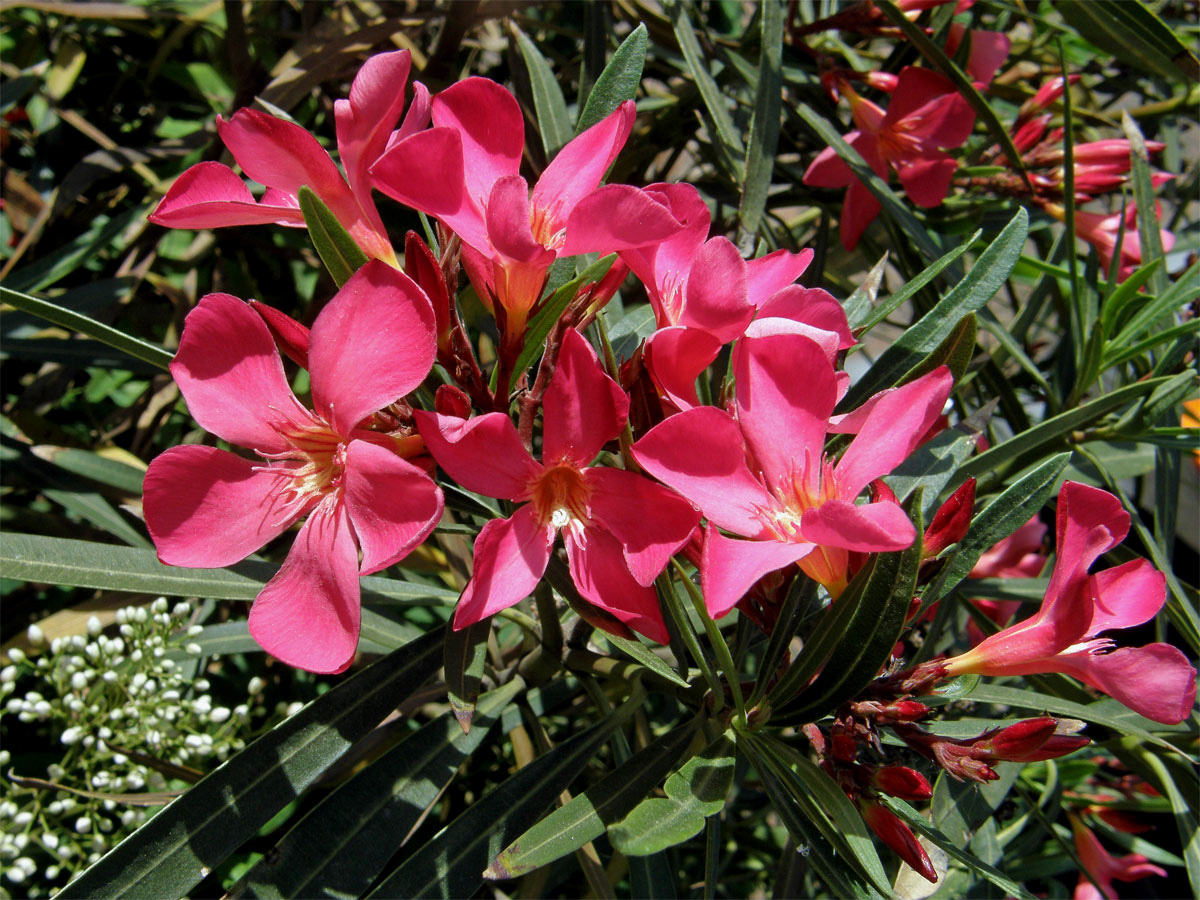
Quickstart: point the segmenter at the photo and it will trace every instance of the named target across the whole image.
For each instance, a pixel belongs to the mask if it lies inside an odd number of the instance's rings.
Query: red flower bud
[[[966,533],[973,514],[976,479],[970,478],[939,508],[925,532],[921,558],[926,559],[935,557],[947,547],[959,541]]]
[[[831,736],[831,742],[832,756],[839,762],[847,763],[855,761],[857,754],[857,748],[855,740],[851,735],[845,734],[836,734]]]
[[[994,732],[988,732],[975,739],[974,744],[984,757],[990,760],[1023,760],[1043,746],[1055,733],[1058,724],[1053,718],[1043,717],[1019,722]]]
[[[436,410],[439,414],[461,418],[469,418],[471,411],[471,402],[467,394],[459,388],[453,385],[443,384],[437,388],[434,401]]]
[[[938,877],[927,854],[908,825],[892,812],[884,807],[864,801],[860,801],[859,807],[865,821],[882,841],[906,863],[931,883],[937,883]]]
[[[891,796],[910,801],[929,799],[932,795],[932,787],[925,777],[911,768],[900,766],[887,766],[874,771],[871,778],[872,785],[878,790]]]
[[[307,370],[308,364],[309,329],[286,314],[257,300],[249,300],[249,304],[265,323],[280,350],[300,366]]]
[[[439,351],[449,350],[449,308],[450,300],[444,274],[438,261],[426,243],[414,231],[409,231],[405,238],[404,272],[421,288],[431,301],[434,314]]]

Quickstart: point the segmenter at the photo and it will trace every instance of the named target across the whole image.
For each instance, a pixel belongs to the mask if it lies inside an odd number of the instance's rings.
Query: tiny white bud
[[[76,727],[68,727],[62,734],[60,739],[63,744],[69,746],[78,742],[82,735],[81,730]]]
[[[112,758],[112,763],[117,766],[124,766],[129,762],[128,758],[125,754],[115,753]]]
[[[74,824],[74,829],[76,833],[83,834],[89,833],[92,827],[92,823],[89,818],[81,816],[82,817],[77,818]]]
[[[14,665],[9,665],[0,670],[0,683],[10,683],[15,681],[18,671],[17,667]]]
[[[210,688],[210,682],[206,679],[200,678],[193,682],[193,689],[202,693],[207,692]]]
[[[111,729],[106,726],[101,726],[98,730],[98,735],[101,739],[106,740],[110,739],[113,733],[112,733]]]
[[[168,602],[165,597],[157,597],[151,605],[151,611],[156,614],[166,612],[168,608]]]
[[[189,604],[181,601],[175,605],[171,614],[177,618],[185,618],[190,614],[191,608]]]
[[[200,736],[196,734],[191,734],[186,736],[185,741],[186,745],[192,748],[198,748],[202,746],[203,742]]]
[[[33,814],[28,811],[21,811],[14,816],[12,820],[14,824],[20,827],[23,827],[29,824],[33,819]]]
[[[118,673],[113,670],[106,670],[101,677],[104,682],[111,684],[116,682],[118,678]]]
[[[8,656],[11,662],[16,663],[22,662],[27,658],[24,652],[18,648],[14,647],[8,651]]]
[[[71,687],[77,690],[82,690],[86,688],[88,684],[88,679],[82,672],[77,672],[71,676]]]
[[[55,780],[60,780],[66,775],[66,771],[64,767],[57,763],[53,763],[47,766],[47,774],[50,779]]]
[[[193,656],[199,656],[203,654],[203,648],[198,644],[194,642],[190,642],[185,645],[184,649],[187,654]]]
[[[31,624],[27,630],[27,637],[30,643],[36,646],[42,644],[45,640],[45,635],[43,629],[36,624]]]
[[[117,611],[115,617],[116,621],[119,625],[124,626],[128,621],[128,608],[122,608]],[[124,633],[124,629],[122,627],[121,632]]]
[[[52,850],[58,846],[59,840],[58,836],[51,832],[45,832],[42,837],[42,845],[51,850]]]
[[[197,625],[191,625],[186,631],[187,636],[194,637],[203,633],[203,626]]]
[[[303,708],[304,704],[299,700],[288,705],[286,709],[286,715],[290,717],[298,713]]]
[[[8,869],[6,876],[10,881],[16,884],[22,883],[25,879],[25,874],[22,869],[14,865],[14,866]]]
[[[84,707],[83,701],[80,698],[72,697],[65,700],[65,705],[70,712],[79,713],[83,711]]]
[[[26,876],[31,876],[36,873],[37,869],[36,865],[33,860],[28,857],[21,857],[16,860],[14,865],[23,871]]]
[[[149,618],[149,614],[144,607],[139,607],[134,612],[132,618],[138,623],[146,623]]]
[[[93,662],[99,659],[101,652],[101,648],[95,641],[86,645],[84,652],[86,657]]]
[[[134,662],[140,662],[143,657],[143,653],[141,649],[134,649],[130,655],[130,660]]]
[[[50,649],[53,654],[57,654],[61,652],[66,645],[65,639],[61,637],[54,637],[50,643]]]
[[[44,875],[46,880],[53,881],[57,879],[60,873],[60,866],[53,865],[46,868]]]
[[[209,720],[216,724],[220,724],[228,720],[231,715],[231,710],[225,707],[218,707],[213,709],[209,715]]]
[[[86,638],[81,635],[72,635],[70,639],[71,646],[75,649],[81,650],[86,646],[87,642]]]
[[[240,704],[234,707],[234,715],[240,718],[248,717],[249,713],[249,706],[246,704]]]
[[[102,630],[103,626],[100,620],[97,616],[93,615],[86,620],[86,627],[89,634],[96,637]]]
[[[254,676],[249,680],[247,687],[247,692],[252,695],[256,694],[262,691],[265,685],[265,684],[262,678],[258,676]]]
[[[49,715],[52,708],[48,701],[43,700],[38,702],[34,705],[34,712],[39,718],[43,718]]]

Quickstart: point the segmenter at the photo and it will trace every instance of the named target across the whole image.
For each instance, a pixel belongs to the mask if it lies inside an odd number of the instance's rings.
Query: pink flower
[[[922,208],[941,205],[958,163],[942,150],[961,146],[970,134],[974,124],[974,112],[946,78],[928,69],[905,67],[886,111],[857,95],[847,82],[840,86],[850,102],[852,116],[858,129],[845,137],[880,178],[887,179],[890,167],[895,169],[908,196]],[[830,147],[819,154],[804,175],[804,184],[826,187],[847,187],[841,222],[842,244],[848,251],[854,248],[864,230],[879,213],[881,205]]]
[[[969,29],[959,22],[952,22],[949,28],[945,49],[946,54],[954,58],[964,37],[969,37],[970,42],[968,58],[964,69],[972,79],[977,89],[984,90],[991,82],[996,72],[1006,59],[1011,48],[1011,42],[1007,35],[997,32]]]
[[[664,238],[680,227],[664,207],[627,184],[596,188],[627,139],[636,115],[631,100],[564,146],[531,190],[519,172],[525,144],[525,123],[517,100],[502,85],[476,76],[459,82],[432,98],[433,127],[396,141],[370,171],[377,185],[386,195],[442,220],[464,241],[464,265],[483,302],[490,306],[492,296],[504,307],[509,334],[523,333],[525,319],[541,295],[550,266],[557,257],[604,248],[608,251]]]
[[[1040,573],[1047,559],[1042,545],[1048,528],[1035,515],[1011,535],[998,542],[981,556],[968,575],[969,578],[1036,578]],[[987,599],[973,599],[973,603],[998,625],[1004,625],[1023,604],[1019,601],[1007,601]],[[968,631],[972,644],[977,644],[984,639],[984,634],[974,622],[969,622]]]
[[[404,50],[370,56],[355,77],[348,100],[335,101],[337,141],[345,178],[316,138],[298,125],[250,108],[237,111],[229,122],[217,117],[218,134],[246,175],[268,188],[257,201],[239,176],[228,167],[216,162],[203,162],[189,168],[175,182],[149,218],[153,223],[173,228],[208,228],[267,223],[304,227],[298,199],[299,187],[308,186],[330,209],[367,255],[395,265],[396,258],[372,198],[367,170],[389,143],[426,126],[430,107],[427,90],[420,83],[414,84],[414,101],[398,133],[391,133],[403,109],[411,52]]]
[[[546,569],[557,533],[562,532],[572,577],[582,597],[654,640],[666,643],[667,633],[652,585],[673,554],[690,538],[700,515],[685,499],[633,472],[590,465],[605,444],[617,437],[625,423],[629,400],[616,383],[600,369],[594,351],[577,331],[568,330],[560,347],[556,369],[544,398],[542,462],[536,461],[525,448],[510,418],[499,412],[468,419],[417,411],[418,427],[437,463],[463,487],[485,495],[522,503],[511,517],[487,522],[474,544],[474,571],[453,618],[455,628],[463,628],[517,603],[534,589]]]
[[[971,650],[943,663],[950,676],[972,673],[992,676],[1059,672],[1068,674],[1111,696],[1147,718],[1172,725],[1188,717],[1196,696],[1195,671],[1180,650],[1165,643],[1115,649],[1113,640],[1096,636],[1108,630],[1137,626],[1157,615],[1165,601],[1165,577],[1144,560],[1135,560],[1092,575],[1087,570],[1097,558],[1120,543],[1128,533],[1130,518],[1114,495],[1082,484],[1066,481],[1060,493],[1057,514],[1057,558],[1042,606],[1035,615],[986,638]]]
[[[1120,857],[1115,857],[1108,853],[1093,832],[1078,817],[1072,816],[1071,821],[1076,851],[1084,868],[1091,876],[1091,880],[1082,872],[1073,894],[1073,900],[1116,900],[1117,894],[1113,884],[1114,880],[1128,882],[1154,876],[1166,877],[1166,871],[1150,862],[1144,855],[1130,854]],[[1099,886],[1092,883],[1092,878]]]
[[[258,595],[249,614],[250,633],[263,648],[286,663],[315,672],[340,672],[352,662],[359,636],[359,575],[380,571],[404,557],[427,536],[442,516],[442,494],[425,472],[399,456],[395,438],[370,427],[372,415],[416,388],[431,368],[434,355],[434,323],[429,301],[408,277],[379,261],[371,261],[348,281],[315,320],[307,349],[314,409],[306,409],[292,394],[268,326],[248,305],[228,294],[208,294],[189,315],[171,371],[198,423],[224,441],[251,449],[266,461],[254,461],[207,445],[173,447],[151,462],[144,486],[144,516],[162,562],[172,565],[221,568],[247,557],[307,515],[283,566]]]
[[[725,616],[760,577],[795,562],[836,597],[847,585],[850,552],[894,551],[910,546],[916,534],[903,508],[891,499],[858,506],[855,501],[864,488],[905,459],[940,412],[953,384],[948,368],[942,367],[900,388],[882,392],[831,428],[830,418],[839,397],[838,381],[829,358],[837,344],[822,346],[806,335],[772,331],[756,324],[733,352],[736,392],[733,414],[710,407],[698,407],[673,415],[648,432],[633,448],[634,456],[647,471],[697,504],[709,521],[701,569],[706,602],[713,617]],[[858,433],[836,465],[824,455],[825,436],[832,430]],[[722,536],[720,528],[750,540]]]

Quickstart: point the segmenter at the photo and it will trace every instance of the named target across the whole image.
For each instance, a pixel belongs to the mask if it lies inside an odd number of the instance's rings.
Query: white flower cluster
[[[33,624],[27,634],[34,651],[10,650],[8,663],[0,669],[0,723],[8,745],[12,730],[3,719],[13,717],[58,743],[63,758],[46,769],[47,780],[78,790],[114,796],[115,800],[64,791],[17,787],[7,778],[0,778],[0,896],[51,896],[70,878],[101,857],[147,818],[148,808],[123,804],[121,795],[164,791],[185,786],[180,782],[170,783],[161,770],[171,765],[205,769],[243,748],[251,710],[246,703],[231,708],[214,704],[208,680],[198,676],[197,663],[204,650],[194,639],[203,629],[189,623],[193,610],[189,603],[179,602],[172,608],[161,596],[148,607],[128,607],[118,611],[116,634],[106,635],[98,617],[89,617],[86,634],[47,640],[41,628]],[[0,769],[7,770],[13,761],[8,749],[0,750]],[[17,771],[18,775],[38,777],[41,772]]]

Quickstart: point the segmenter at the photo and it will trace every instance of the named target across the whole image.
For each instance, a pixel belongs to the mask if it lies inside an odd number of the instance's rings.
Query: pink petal
[[[747,444],[764,475],[765,482],[779,495],[792,495],[795,485],[803,483],[815,494],[818,486],[828,419],[834,408],[836,387],[833,370],[821,348],[814,342],[798,335],[784,334],[742,339],[735,350],[733,360],[736,388],[738,420]]]
[[[1094,613],[1091,600],[1092,591],[1088,570],[1097,558],[1123,541],[1129,530],[1130,517],[1116,497],[1106,491],[1079,483],[1066,481],[1060,491],[1056,514],[1056,559],[1042,608],[1036,617],[1060,619],[1069,627],[1081,625],[1080,618],[1090,624]]]
[[[638,584],[627,568],[621,545],[615,537],[601,528],[586,528],[581,538],[571,535],[565,541],[571,575],[580,593],[585,599],[616,617],[620,621],[657,642],[665,644],[670,639],[653,589]]]
[[[431,533],[443,514],[442,492],[425,472],[384,447],[362,440],[354,440],[348,445],[342,486],[346,506],[362,555],[360,574],[370,574],[388,567],[406,556]]]
[[[358,642],[361,615],[357,549],[344,505],[330,497],[314,510],[299,532],[293,546],[280,570],[267,584],[252,605],[248,623],[251,636],[270,654],[288,665],[318,673],[337,673],[345,670],[353,660]]]
[[[912,522],[898,504],[888,501],[859,505],[839,499],[830,499],[820,506],[806,510],[802,517],[801,533],[804,538],[816,544],[865,553],[895,551],[910,548],[916,536]]]
[[[669,209],[651,194],[629,185],[614,184],[600,187],[583,197],[567,215],[564,243],[558,249],[559,256],[567,256],[590,252],[607,253],[664,240],[679,232],[681,225]]]
[[[419,386],[431,369],[436,352],[436,327],[430,300],[408,276],[379,260],[371,260],[349,279],[317,317],[311,329],[309,359],[314,406],[340,434],[345,435],[365,417],[394,402]]]
[[[811,186],[832,188],[847,187],[857,180],[848,164],[842,160],[833,147],[826,147],[817,156],[806,171],[802,179],[804,184]],[[859,132],[852,132],[844,136],[849,143],[858,136]]]
[[[666,566],[671,556],[687,542],[699,522],[700,514],[686,499],[668,489],[632,472],[593,466],[584,471],[585,482],[592,491],[589,502],[589,514],[621,544],[625,563],[636,582],[649,587]]]
[[[896,165],[898,176],[910,199],[919,206],[929,208],[941,205],[949,190],[954,175],[957,169],[957,161],[947,155],[939,153],[932,153],[924,157],[897,161]]]
[[[527,182],[519,174],[499,178],[495,183],[488,201],[485,216],[489,240],[496,251],[517,262],[548,267],[554,260],[555,254],[543,247],[533,235],[530,224],[530,204]]]
[[[226,166],[215,162],[201,162],[189,168],[177,178],[148,219],[163,227],[197,229],[244,225],[266,224],[303,225],[303,217],[298,208],[277,206],[257,202],[240,177]]]
[[[471,77],[458,82],[435,96],[432,102],[432,118],[435,125],[452,128],[460,134],[462,142],[463,179],[468,196],[481,207],[485,205],[494,184],[499,178],[518,173],[524,146],[524,120],[518,103],[509,91],[495,82],[485,78]]]
[[[646,364],[656,384],[677,409],[686,409],[700,405],[695,386],[697,377],[716,359],[722,345],[718,339],[707,332],[681,326],[672,326],[657,331],[646,340],[643,353]]]
[[[694,258],[685,289],[685,304],[678,323],[710,332],[723,344],[741,335],[754,315],[754,308],[747,297],[747,265],[731,242],[723,237],[715,237],[705,243]]]
[[[1014,533],[998,542],[981,556],[967,577],[972,578],[1005,577],[1038,577],[1047,558],[1042,551],[1043,541],[1048,529],[1035,514]]]
[[[474,560],[472,577],[463,593],[454,616],[454,629],[461,629],[514,605],[532,592],[542,577],[549,559],[554,539],[554,530],[550,525],[538,525],[531,503],[517,509],[512,518],[492,520],[485,524],[474,544]]]
[[[297,402],[288,384],[277,348],[265,323],[247,304],[229,294],[209,294],[187,315],[179,348],[170,368],[195,420],[205,429],[234,444],[268,454],[285,451],[290,446],[275,429],[291,421],[311,421],[311,414]]]
[[[342,223],[348,227],[360,217],[360,210],[345,180],[327,152],[308,131],[295,124],[252,109],[241,109],[227,122],[218,116],[217,125],[219,135],[243,171],[253,180],[293,196],[298,196],[300,187],[306,186],[316,193]]]
[[[971,30],[971,44],[967,67],[967,71],[973,80],[984,85],[989,84],[997,71],[1007,58],[1011,48],[1011,41],[1007,35],[999,32],[980,30]],[[959,23],[951,23],[952,34],[955,28],[964,28]]]
[[[839,346],[841,342],[839,335],[834,332],[790,319],[775,317],[761,317],[754,320],[746,329],[744,338],[753,339],[785,335],[798,336],[817,344],[824,354],[830,367],[836,366]],[[835,371],[835,380],[838,384],[839,398],[846,392],[840,383],[845,373]],[[734,355],[739,352],[735,346]],[[831,417],[831,421],[840,417]]]
[[[1132,710],[1154,721],[1171,725],[1185,721],[1191,713],[1196,694],[1196,672],[1185,655],[1177,648],[1165,643],[1155,643],[1143,647],[1118,649],[1108,653],[1090,653],[1086,651],[1064,654],[1047,661],[1047,667],[1036,671],[1053,671],[1068,674],[1113,697]]]
[[[789,285],[775,292],[759,306],[758,317],[779,317],[810,325],[837,334],[839,339],[838,349],[847,349],[856,343],[850,330],[844,308],[834,297],[824,290],[805,288],[798,285]]]
[[[849,251],[854,249],[865,230],[878,215],[882,207],[880,203],[870,191],[860,182],[856,180],[848,188],[844,199],[840,229],[841,240],[845,250]]]
[[[705,241],[709,230],[711,217],[707,205],[694,186],[686,183],[649,185],[643,193],[663,205],[680,225],[679,229],[665,239],[623,250],[621,255],[634,273],[645,285],[652,303],[659,304],[661,294],[681,287],[696,253]]]
[[[941,367],[891,392],[876,402],[870,416],[848,448],[835,469],[840,496],[848,500],[856,497],[869,482],[890,472],[909,456],[940,414],[953,386],[953,378],[946,366]]]
[[[815,254],[811,249],[805,249],[796,254],[782,248],[760,258],[746,261],[748,297],[751,304],[758,307],[774,294],[794,283],[803,274]]]
[[[632,101],[625,101],[614,112],[567,143],[544,171],[533,190],[531,203],[538,216],[543,218],[552,234],[566,227],[568,216],[581,200],[598,186],[630,134],[636,117],[635,106]]]
[[[366,60],[353,81],[348,100],[337,100],[334,105],[339,155],[352,191],[364,208],[375,211],[370,196],[371,185],[367,170],[383,153],[392,130],[399,118],[404,105],[406,85],[411,65],[411,54],[407,49],[372,55]]]
[[[1159,612],[1166,600],[1166,576],[1145,559],[1139,559],[1096,573],[1092,578],[1095,598],[1091,621],[1086,634],[1092,638],[1107,630],[1134,627],[1150,620]]]
[[[900,120],[905,120],[905,128],[911,134],[924,140],[924,146],[928,148],[951,148],[960,146],[969,136],[973,128],[975,113],[947,78],[929,69],[909,66],[901,71],[898,85],[892,96],[884,123],[893,128]]]
[[[758,580],[765,575],[785,567],[808,555],[814,548],[814,544],[802,542],[783,542],[772,540],[737,540],[726,537],[710,525],[707,530],[701,567],[703,591],[708,612],[715,619],[727,615]]]
[[[775,500],[751,473],[747,465],[741,429],[729,414],[711,407],[697,407],[672,416],[653,428],[633,446],[633,455],[647,471],[697,505],[712,523],[739,534],[756,537],[764,532],[763,511],[773,508]]]
[[[618,436],[628,416],[629,401],[624,392],[600,367],[595,353],[582,335],[573,329],[568,329],[561,344],[555,370],[545,395],[543,407],[543,461],[548,467],[565,460],[580,466],[588,465],[607,442]]]
[[[492,497],[511,500],[527,499],[529,482],[542,472],[542,468],[526,450],[511,419],[503,413],[490,413],[467,420],[415,410],[414,416],[418,429],[430,453],[451,478],[466,489]]]
[[[264,470],[264,466],[211,446],[187,445],[170,448],[152,461],[145,477],[143,505],[145,520],[161,561],[169,565],[201,567],[221,567],[240,561],[282,533],[302,512],[285,504],[280,494],[281,476]]]

